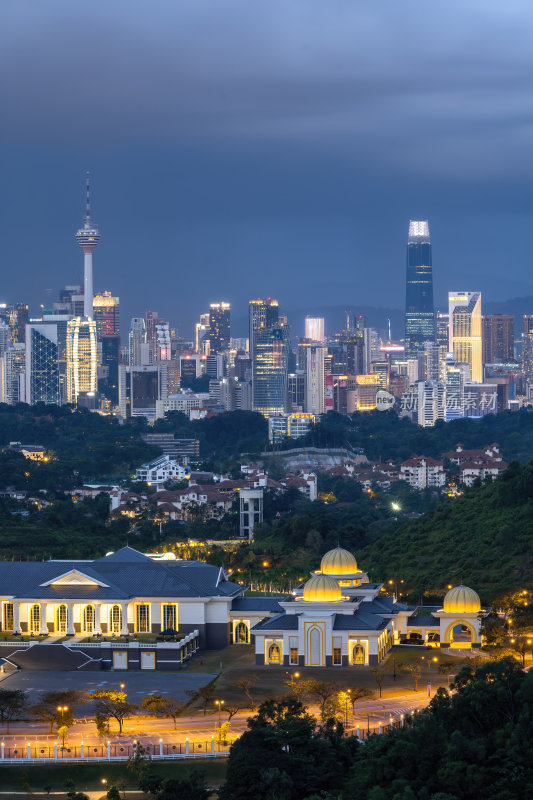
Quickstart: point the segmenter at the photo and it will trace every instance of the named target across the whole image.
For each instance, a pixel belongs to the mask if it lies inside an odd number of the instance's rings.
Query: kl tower
[[[86,210],[83,227],[76,232],[76,239],[84,254],[84,317],[93,319],[93,279],[92,254],[99,242],[101,237],[97,227],[91,219],[90,212],[90,190],[89,171],[86,174]]]

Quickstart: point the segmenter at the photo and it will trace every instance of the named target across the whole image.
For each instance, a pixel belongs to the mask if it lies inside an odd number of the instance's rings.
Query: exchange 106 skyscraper
[[[424,350],[424,342],[435,340],[435,326],[433,300],[432,258],[428,221],[411,221],[409,225],[409,234],[407,248],[406,287],[405,334],[405,353],[407,358],[414,358],[420,350]]]

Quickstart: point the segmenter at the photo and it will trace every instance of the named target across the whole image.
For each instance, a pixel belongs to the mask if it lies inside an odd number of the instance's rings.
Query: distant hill
[[[463,496],[448,501],[418,518],[389,529],[372,544],[358,552],[358,560],[369,570],[371,579],[403,581],[417,596],[426,591],[432,594],[443,594],[447,585],[463,583],[477,590],[483,602],[490,603],[510,590],[533,589],[533,460],[522,466],[514,461],[498,480],[491,484],[467,490]]]

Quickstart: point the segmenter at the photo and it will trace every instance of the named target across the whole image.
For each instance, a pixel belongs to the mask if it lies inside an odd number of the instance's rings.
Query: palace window
[[[136,607],[136,631],[140,633],[146,633],[150,632],[150,623],[149,604],[138,604]]]
[[[163,625],[162,630],[170,629],[177,630],[177,610],[175,604],[164,604],[162,608],[163,613],[163,617],[162,621]]]
[[[269,663],[279,664],[281,660],[281,653],[279,645],[276,643],[274,643],[269,646],[268,655]]]
[[[30,620],[29,618],[30,625],[30,632],[33,634],[40,634],[40,621],[41,623],[40,614],[40,605],[36,604],[31,607],[30,612]]]
[[[66,635],[68,623],[68,610],[66,604],[61,604],[57,607],[56,614],[56,632]]]
[[[333,665],[342,665],[342,648],[340,647],[334,647],[333,650]]]
[[[3,608],[3,613],[2,626],[4,631],[12,631],[14,628],[14,612],[13,603],[4,603]]]
[[[365,664],[365,651],[363,646],[357,644],[353,647],[352,656],[352,660],[354,664]]]
[[[122,626],[122,610],[120,606],[114,604],[110,611],[110,622],[109,629],[110,633],[116,635],[120,634]]]
[[[291,665],[298,665],[298,648],[296,647],[290,647],[289,656],[289,660]]]
[[[249,642],[249,636],[248,629],[247,625],[243,622],[239,622],[235,627],[234,638],[234,643],[239,644],[245,644]]]
[[[95,614],[95,610],[93,605],[89,605],[84,608],[83,617],[83,629],[86,633],[91,634],[94,632]]]

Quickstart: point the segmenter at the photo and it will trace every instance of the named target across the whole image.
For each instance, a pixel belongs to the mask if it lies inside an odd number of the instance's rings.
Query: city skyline
[[[273,295],[288,309],[318,314],[315,297],[326,305],[371,305],[376,296],[385,307],[402,309],[405,220],[430,218],[434,250],[435,307],[443,307],[449,286],[458,286],[468,270],[468,288],[479,288],[487,300],[501,298],[500,270],[505,265],[505,298],[533,294],[528,268],[531,247],[530,140],[522,131],[531,56],[527,29],[532,10],[522,2],[499,8],[431,7],[420,16],[416,5],[387,2],[364,10],[338,0],[332,4],[275,2],[255,8],[230,0],[223,11],[214,3],[161,6],[158,13],[119,1],[110,8],[75,8],[62,0],[55,0],[44,9],[24,2],[2,8],[1,59],[10,82],[3,90],[0,221],[5,265],[2,295],[8,302],[18,302],[21,274],[27,275],[28,300],[34,308],[55,296],[57,286],[79,282],[83,273],[70,232],[79,225],[79,175],[91,170],[98,219],[105,237],[98,250],[99,276],[94,286],[121,296],[124,319],[139,315],[149,282],[151,305],[189,331],[204,305],[222,297],[244,311],[249,297]],[[512,53],[501,32],[513,28]],[[405,35],[417,43],[406,54]],[[439,48],[431,44],[438,29]]]

